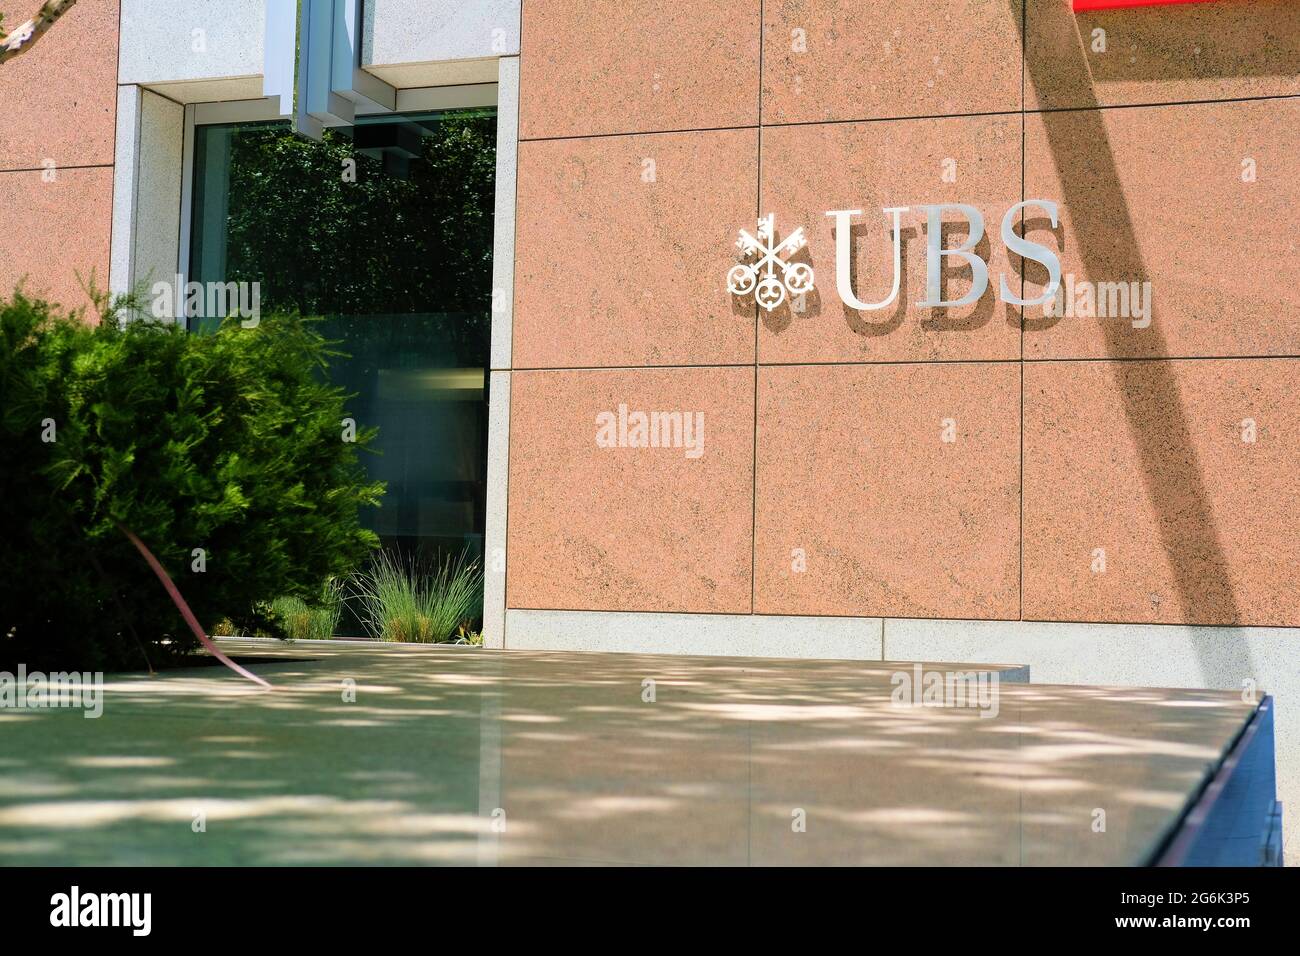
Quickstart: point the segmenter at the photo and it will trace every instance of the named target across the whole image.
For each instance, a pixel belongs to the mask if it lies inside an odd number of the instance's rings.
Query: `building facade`
[[[364,0],[358,45],[360,86],[379,80],[393,91],[392,114],[496,110],[490,313],[479,397],[486,411],[479,542],[487,570],[484,634],[493,647],[876,659],[928,659],[1029,664],[1034,682],[1229,688],[1276,695],[1281,800],[1300,801],[1300,497],[1295,490],[1300,441],[1294,386],[1300,369],[1300,3],[1228,0],[1076,11],[1070,0],[622,0]],[[118,292],[154,276],[190,276],[194,261],[197,145],[207,127],[283,119],[274,0],[82,0],[32,52],[0,69],[8,115],[0,145],[0,277],[77,306],[91,269]],[[736,266],[758,262],[749,288]],[[5,1],[11,23],[31,13]]]

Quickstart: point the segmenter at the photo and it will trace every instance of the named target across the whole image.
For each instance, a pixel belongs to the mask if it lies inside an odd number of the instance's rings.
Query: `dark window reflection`
[[[365,517],[388,547],[435,553],[465,549],[480,557],[484,524],[487,418],[486,371],[489,341],[495,153],[495,113],[482,111],[364,119],[352,130],[328,130],[323,144],[299,138],[279,123],[206,126],[196,128],[191,280],[259,283],[263,313],[291,310],[322,318],[322,330],[348,357],[335,360],[330,377],[356,396],[348,410],[360,425],[378,425],[377,455],[364,457],[373,476],[389,484],[383,506]],[[196,332],[216,326],[220,316],[190,318]]]

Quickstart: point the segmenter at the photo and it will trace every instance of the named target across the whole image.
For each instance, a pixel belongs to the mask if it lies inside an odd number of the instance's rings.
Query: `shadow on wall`
[[[1104,63],[1122,64],[1125,79],[1234,76],[1271,31],[1281,8],[1275,4],[1235,5],[1232,18],[1218,17],[1229,28],[1216,34],[1206,30],[1205,12],[1188,8],[1161,9],[1158,16],[1140,17],[1145,11],[1116,11],[1073,18],[1065,4],[1039,4],[1034,15],[1059,16],[1050,55],[1026,55],[1026,79],[1042,103],[1057,103],[1065,96],[1082,111],[1042,113],[1042,119],[1064,194],[1058,198],[1071,211],[1081,256],[1088,274],[1105,275],[1110,262],[1128,262],[1133,281],[1150,281],[1101,114],[1098,86],[1116,73],[1108,67],[1093,75],[1086,50],[1094,28],[1103,28],[1156,53],[1136,72],[1126,58],[1100,59]],[[1177,585],[1182,620],[1192,623],[1240,621],[1239,608],[1176,380],[1167,362],[1111,362],[1132,438],[1140,456],[1143,482],[1154,511],[1163,548]],[[1201,654],[1198,664],[1206,681],[1230,654],[1232,673],[1254,673],[1249,650],[1243,641],[1227,638],[1217,654]],[[1101,323],[1108,356],[1124,359],[1132,345],[1121,324]],[[1300,53],[1278,49],[1276,55],[1264,58],[1262,68],[1271,73],[1296,69]],[[1143,346],[1151,358],[1169,354],[1158,320],[1151,323]],[[1193,62],[1185,54],[1200,43],[1209,45]]]
[[[1295,41],[1300,32],[1300,7],[1291,0],[1220,1],[1210,5],[1168,6],[1150,10],[1118,9],[1074,14],[1066,2],[1031,2],[1028,16],[1041,27],[1032,31],[1035,55],[1026,61],[1027,76],[1042,102],[1055,106],[1085,106],[1104,99],[1106,84],[1277,77],[1294,79],[1300,72],[1300,50]],[[1087,58],[1084,45],[1093,43],[1096,30],[1103,30],[1111,55]]]

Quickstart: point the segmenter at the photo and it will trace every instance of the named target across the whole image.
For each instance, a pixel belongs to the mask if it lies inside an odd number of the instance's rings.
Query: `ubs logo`
[[[990,282],[988,264],[974,251],[985,235],[985,219],[979,208],[961,203],[923,204],[914,208],[926,218],[926,298],[915,304],[933,309],[971,305],[987,292]],[[811,265],[789,259],[808,244],[801,226],[780,242],[776,239],[773,213],[759,220],[757,237],[741,229],[737,243],[742,261],[727,272],[728,289],[735,296],[753,295],[756,303],[770,313],[789,298],[813,290],[815,277]],[[881,210],[889,220],[892,233],[893,276],[890,294],[876,303],[863,302],[854,292],[852,276],[852,230],[854,217],[863,216],[862,209],[829,210],[825,215],[833,219],[836,244],[835,268],[836,290],[843,303],[855,311],[875,311],[891,306],[899,296],[902,268],[901,218],[913,207],[888,207]],[[1050,279],[1038,297],[1022,298],[1011,289],[1005,274],[998,275],[998,294],[1003,301],[1018,306],[1042,306],[1053,299],[1061,283],[1061,264],[1054,250],[1015,234],[1014,225],[1017,212],[1035,206],[1047,212],[1053,229],[1058,226],[1058,206],[1053,200],[1031,199],[1011,205],[1000,222],[1000,238],[1009,251],[1045,266]],[[963,260],[971,269],[972,285],[965,295],[953,300],[942,299],[942,271],[944,257]],[[943,246],[944,213],[959,213],[969,225],[964,242],[949,249]]]
[[[757,238],[741,228],[736,245],[741,252],[742,261],[730,270],[727,278],[729,290],[735,295],[742,296],[753,294],[757,304],[770,312],[786,301],[787,295],[797,296],[813,290],[815,277],[813,269],[805,263],[790,261],[781,257],[795,254],[807,244],[801,226],[779,243],[775,238],[774,215],[769,214],[757,222]]]

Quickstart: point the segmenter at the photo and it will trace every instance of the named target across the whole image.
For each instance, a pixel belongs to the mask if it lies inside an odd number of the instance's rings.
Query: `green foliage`
[[[403,175],[386,174],[380,160],[357,152],[347,135],[327,129],[323,143],[304,139],[275,124],[241,129],[233,136],[229,164],[229,205],[223,212],[229,227],[225,275],[204,278],[262,283],[264,309],[312,314],[403,314],[428,312],[433,302],[440,313],[487,313],[490,307],[495,169],[495,122],[492,116],[451,114],[423,131],[421,158]],[[355,183],[342,176],[347,162],[356,162]]]
[[[227,617],[235,629],[281,633],[266,609],[273,598],[297,598],[318,606],[321,581],[352,572],[378,542],[359,522],[359,508],[378,504],[383,485],[368,481],[357,455],[374,433],[359,429],[356,444],[341,440],[344,393],[327,382],[328,345],[303,318],[264,316],[257,328],[245,329],[232,319],[213,335],[190,335],[174,325],[141,320],[119,323],[124,314],[102,302],[103,320],[96,327],[18,293],[0,304],[0,631],[0,661],[86,669],[138,667],[191,651],[195,642],[163,588],[118,527],[127,526],[154,552],[206,629]]]
[[[453,635],[468,635],[470,623],[481,615],[483,579],[482,569],[476,560],[468,561],[465,553],[453,561],[449,556],[439,564],[427,564],[415,558],[406,559],[386,550],[375,554],[368,569],[359,576],[356,593],[361,619],[372,635],[383,641],[424,643],[447,642]]]
[[[335,635],[342,614],[344,601],[344,587],[342,579],[328,579],[322,586],[315,605],[310,604],[301,597],[293,596],[278,597],[271,602],[271,614],[280,624],[286,636],[294,640],[328,640]]]
[[[449,643],[461,645],[483,646],[484,642],[483,636],[481,632],[473,629],[473,627],[467,624],[463,624],[458,627],[455,635],[449,639]]]

